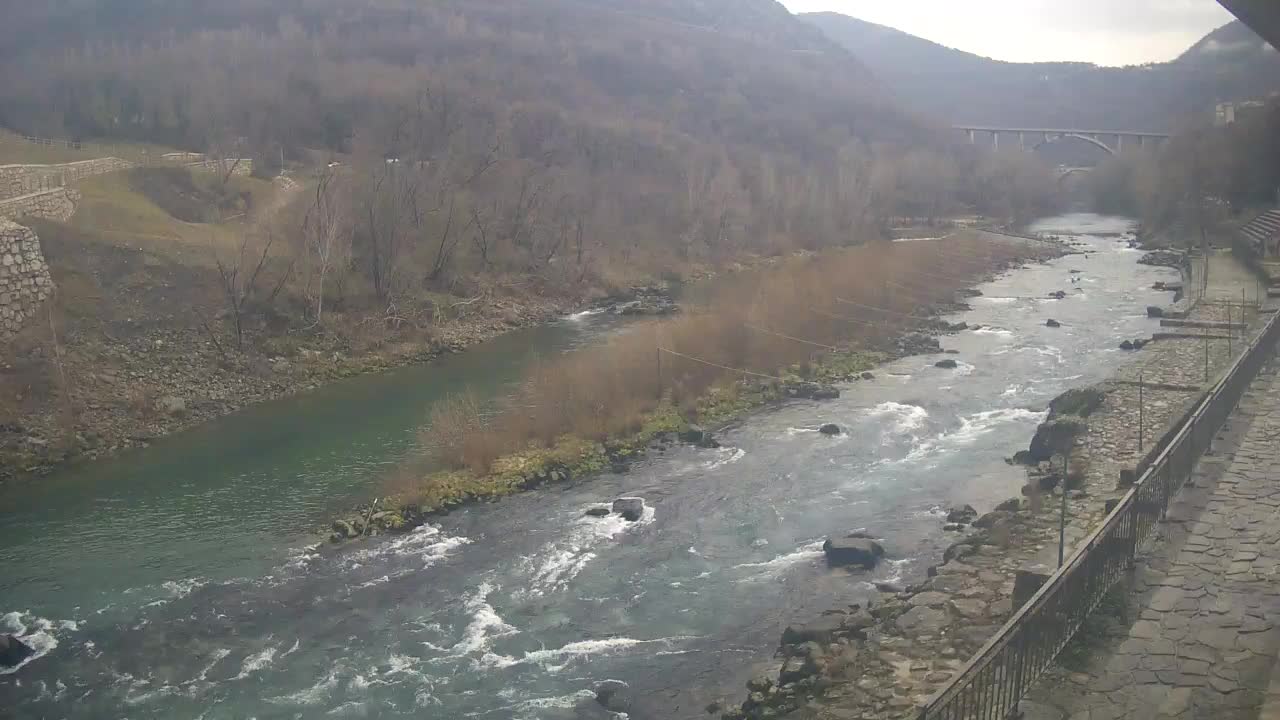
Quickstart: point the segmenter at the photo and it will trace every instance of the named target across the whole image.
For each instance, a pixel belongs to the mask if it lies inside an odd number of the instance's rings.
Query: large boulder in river
[[[1070,449],[1074,442],[1075,438],[1085,431],[1087,426],[1080,417],[1066,415],[1049,419],[1038,427],[1029,447],[1029,459],[1033,464],[1051,459],[1057,453],[1061,453]]]
[[[622,515],[624,519],[633,522],[640,520],[643,514],[645,507],[644,499],[631,497],[632,498],[620,498],[614,501],[612,505],[612,512]]]
[[[8,634],[0,634],[0,667],[15,667],[35,653],[35,651],[16,636]]]
[[[1053,399],[1049,404],[1049,419],[1066,415],[1075,416],[1083,418],[1087,417],[1101,407],[1107,396],[1106,390],[1099,386],[1089,386],[1085,387],[1069,389]]]
[[[597,686],[595,700],[600,706],[612,713],[625,714],[631,712],[633,701],[629,686],[625,683],[615,680],[608,680]]]
[[[823,550],[829,564],[835,566],[856,566],[871,570],[885,554],[884,548],[877,541],[863,537],[842,537],[829,539],[823,543]]]
[[[958,365],[957,361],[953,359],[944,359],[935,363],[935,367],[943,369],[956,369]]]
[[[811,622],[787,626],[781,635],[781,645],[797,645],[809,641],[828,644],[834,640],[834,636],[844,628],[843,616],[835,615],[825,615]]]
[[[822,425],[819,429],[819,433],[830,436],[837,436],[842,434],[842,430],[839,425],[830,423]]]
[[[1061,328],[1061,322],[1051,318],[1045,321],[1045,326],[1049,328]]]
[[[978,511],[970,505],[965,504],[963,507],[950,509],[947,514],[946,519],[947,523],[970,523],[978,517]]]

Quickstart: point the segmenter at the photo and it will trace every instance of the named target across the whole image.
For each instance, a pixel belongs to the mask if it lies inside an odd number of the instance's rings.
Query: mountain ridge
[[[896,99],[913,109],[954,124],[1085,127],[1103,130],[1169,131],[1195,118],[1206,119],[1216,102],[1255,99],[1280,91],[1280,56],[1238,20],[1214,30],[1172,61],[1114,68],[1079,62],[1020,63],[997,60],[945,46],[896,29],[836,13],[805,13],[798,17],[820,29],[860,59],[892,89]]]

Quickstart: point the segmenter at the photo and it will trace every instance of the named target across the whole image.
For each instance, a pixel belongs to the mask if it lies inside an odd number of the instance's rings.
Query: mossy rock
[[[1082,418],[1088,417],[1099,409],[1105,401],[1107,393],[1100,385],[1087,387],[1070,389],[1052,400],[1049,405],[1049,418],[1055,418],[1059,416],[1074,416]]]
[[[1075,439],[1087,429],[1087,425],[1081,417],[1066,415],[1047,420],[1038,427],[1029,447],[1029,459],[1031,463],[1039,463],[1050,459],[1055,455],[1069,451]]]

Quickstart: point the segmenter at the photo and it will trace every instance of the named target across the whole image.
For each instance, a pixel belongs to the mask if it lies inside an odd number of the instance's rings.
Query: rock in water
[[[1161,318],[1164,316],[1164,312],[1162,308],[1158,306],[1149,306],[1146,308],[1147,316],[1150,318]]]
[[[842,434],[842,429],[836,424],[829,423],[823,425],[819,428],[819,432],[825,435],[832,436],[836,436]]]
[[[956,369],[958,365],[957,361],[952,359],[945,359],[935,363],[935,367],[943,369]]]
[[[823,549],[829,564],[836,566],[858,566],[868,569],[874,568],[880,558],[884,556],[885,552],[884,548],[874,540],[863,538],[844,537],[842,538],[831,538],[824,542]]]
[[[796,645],[807,642],[831,643],[835,634],[843,628],[843,620],[840,616],[828,615],[807,623],[787,626],[781,636],[781,645]]]
[[[612,503],[612,511],[621,515],[625,519],[632,522],[638,521],[642,517],[645,506],[645,501],[641,498],[619,498]]]
[[[953,508],[949,510],[945,520],[949,523],[970,523],[978,517],[978,511],[970,505],[965,505],[960,508]]]
[[[703,448],[716,448],[721,447],[710,432],[697,425],[691,425],[679,434],[679,439],[684,442],[696,445]]]
[[[783,386],[785,394],[791,398],[821,400],[840,398],[840,392],[836,387],[810,382],[790,382]]]
[[[15,667],[36,652],[14,635],[6,634],[0,634],[0,667]]]
[[[597,517],[601,517],[609,515],[612,510],[606,506],[596,506],[588,509],[585,513],[586,516]]]
[[[629,686],[620,681],[612,680],[601,683],[596,689],[596,701],[600,706],[613,713],[621,714],[630,712],[632,705]]]
[[[1124,340],[1120,345],[1120,350],[1130,351],[1134,350],[1134,344],[1129,340]]]
[[[1051,328],[1060,328],[1062,324],[1054,319],[1050,318],[1050,319],[1046,320],[1045,326]]]

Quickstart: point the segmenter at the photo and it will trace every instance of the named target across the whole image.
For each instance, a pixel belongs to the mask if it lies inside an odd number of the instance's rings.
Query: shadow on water
[[[612,678],[630,684],[633,720],[703,718],[703,705],[767,666],[782,625],[873,594],[872,581],[919,578],[948,541],[939,521],[946,504],[968,502],[983,510],[1017,492],[1023,476],[1003,460],[1025,446],[1049,399],[1068,387],[1103,379],[1123,361],[1118,342],[1153,330],[1144,308],[1169,299],[1148,289],[1171,271],[1135,265],[1139,256],[1113,237],[1083,236],[1094,251],[1012,272],[984,286],[972,309],[951,319],[985,326],[942,339],[960,362],[956,371],[934,368],[937,357],[913,357],[890,363],[831,403],[796,402],[755,415],[722,432],[720,450],[678,448],[650,457],[629,472],[541,490],[451,514],[437,526],[337,555],[299,549],[306,526],[331,505],[360,494],[380,469],[406,454],[425,406],[448,386],[483,376],[498,393],[533,353],[564,347],[593,333],[559,325],[542,335],[510,336],[477,354],[350,384],[247,413],[116,462],[80,470],[92,478],[62,477],[21,499],[34,516],[10,513],[0,531],[0,583],[7,623],[42,641],[46,655],[21,671],[21,687],[0,677],[0,707],[17,707],[31,716],[257,718],[291,717],[605,718],[590,700],[596,683]],[[831,572],[821,561],[820,543],[827,534],[861,528],[883,537],[892,557],[872,573]],[[583,517],[587,506],[622,495],[644,496],[649,508],[639,523]],[[1043,228],[1106,234],[1129,229],[1126,220],[1074,214],[1048,220]],[[829,439],[813,430],[824,421],[842,424],[845,434]],[[1038,299],[1056,289],[1072,290],[1070,269],[1081,281],[1065,300]],[[92,482],[91,500],[67,497]]]

